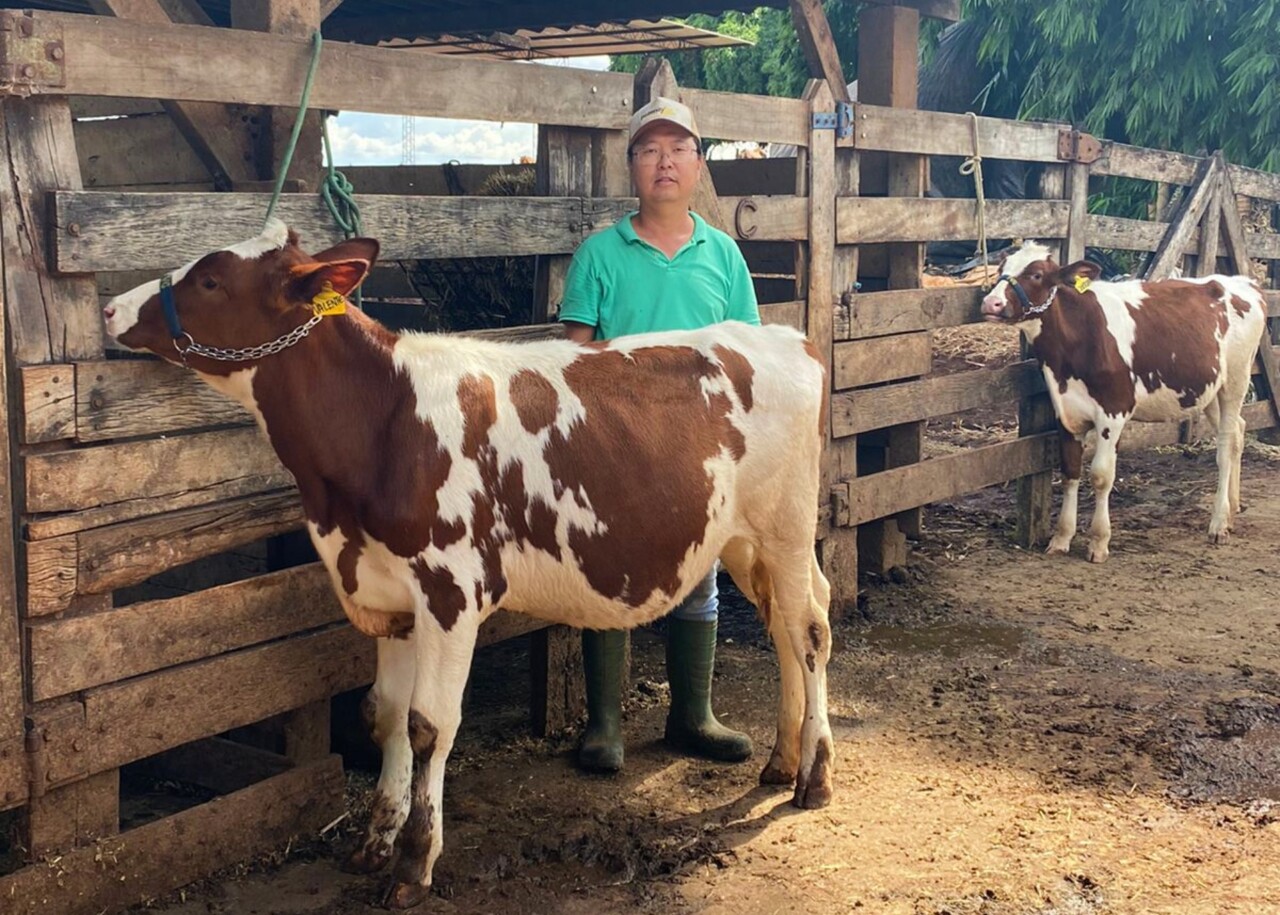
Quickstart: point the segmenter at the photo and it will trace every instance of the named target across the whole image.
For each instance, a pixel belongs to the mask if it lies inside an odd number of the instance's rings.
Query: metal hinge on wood
[[[817,112],[812,115],[811,125],[812,129],[834,129],[838,138],[845,139],[853,135],[853,104],[848,102],[836,102],[836,112]]]
[[[1098,139],[1087,133],[1073,129],[1069,130],[1064,129],[1059,131],[1057,155],[1060,160],[1069,161],[1085,164],[1093,163],[1100,157],[1102,149],[1101,144]]]
[[[46,741],[42,730],[28,722],[28,729],[25,735],[25,748],[28,764],[28,780],[30,787],[30,796],[36,798],[42,797],[45,793],[46,781],[46,758],[45,751]]]
[[[0,11],[0,94],[29,95],[41,89],[66,86],[65,65],[65,52],[61,24],[42,18],[37,18],[28,11]]]

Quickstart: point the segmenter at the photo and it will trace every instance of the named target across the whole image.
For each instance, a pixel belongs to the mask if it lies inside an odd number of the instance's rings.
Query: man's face
[[[689,133],[675,124],[659,123],[643,131],[631,146],[631,173],[634,187],[642,203],[651,202],[687,201],[691,198],[703,166],[698,141]]]

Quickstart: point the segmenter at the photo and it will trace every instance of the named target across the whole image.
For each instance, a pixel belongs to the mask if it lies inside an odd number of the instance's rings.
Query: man
[[[628,161],[640,208],[585,241],[570,263],[560,314],[569,339],[580,342],[662,330],[695,329],[728,320],[760,324],[756,298],[747,266],[735,242],[688,209],[704,166],[700,135],[690,109],[675,100],[658,97],[635,113],[630,123]],[[714,569],[668,618],[667,669],[672,701],[665,729],[665,741],[684,752],[720,761],[738,762],[749,758],[753,749],[750,737],[721,725],[712,712],[710,700],[718,615],[718,596]],[[620,705],[626,632],[585,630],[582,634],[589,720],[578,755],[579,764],[590,771],[619,771],[624,761]]]

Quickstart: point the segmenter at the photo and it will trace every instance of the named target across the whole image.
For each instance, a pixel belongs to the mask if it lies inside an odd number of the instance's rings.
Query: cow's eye
[[[212,291],[218,288],[218,281],[214,278],[210,276],[202,277],[201,284],[204,289]]]
[[[1037,281],[1041,279],[1042,275],[1042,274],[1037,272],[1037,273],[1032,274],[1032,279]]]

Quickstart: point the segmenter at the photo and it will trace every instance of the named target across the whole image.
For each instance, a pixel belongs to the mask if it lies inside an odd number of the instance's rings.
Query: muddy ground
[[[934,507],[906,568],[872,580],[836,626],[837,650],[830,667],[831,714],[837,742],[836,800],[828,810],[792,810],[788,792],[756,786],[773,734],[776,665],[750,609],[731,603],[724,615],[715,694],[724,720],[749,731],[758,746],[753,760],[737,767],[672,756],[660,743],[665,701],[660,627],[635,635],[635,685],[627,702],[627,767],[616,777],[587,777],[572,768],[572,733],[546,741],[527,739],[521,641],[486,649],[476,660],[467,717],[446,786],[446,844],[427,911],[435,913],[701,913],[719,915],[825,912],[1083,915],[1087,913],[1280,913],[1280,449],[1249,444],[1241,489],[1247,507],[1229,544],[1213,548],[1204,537],[1216,467],[1210,448],[1187,446],[1123,455],[1112,509],[1115,532],[1109,563],[1094,567],[1084,560],[1082,537],[1069,557],[1047,557],[1012,546],[1012,486]],[[354,818],[282,855],[195,886],[150,908],[171,915],[375,912],[379,880],[345,875],[335,866],[354,840]],[[372,776],[355,771],[350,778],[353,811],[365,799]],[[970,429],[940,430],[942,446],[961,447]]]

